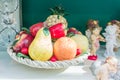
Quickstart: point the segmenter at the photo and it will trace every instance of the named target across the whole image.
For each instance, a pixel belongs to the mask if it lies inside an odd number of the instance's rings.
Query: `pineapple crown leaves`
[[[57,15],[66,16],[64,15],[69,15],[69,13],[65,13],[65,9],[60,5],[53,8],[50,8],[50,10],[54,16],[56,14]]]

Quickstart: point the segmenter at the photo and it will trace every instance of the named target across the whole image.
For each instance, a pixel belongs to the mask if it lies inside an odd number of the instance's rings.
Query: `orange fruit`
[[[54,44],[54,54],[58,60],[68,60],[72,59],[76,56],[76,52],[77,46],[75,42],[75,41],[70,38],[66,37],[62,37],[58,39]]]

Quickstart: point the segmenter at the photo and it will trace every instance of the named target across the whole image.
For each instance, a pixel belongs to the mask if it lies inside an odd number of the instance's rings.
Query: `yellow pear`
[[[53,48],[51,40],[51,36],[49,30],[48,29],[43,27],[43,28],[40,29],[37,33],[32,43],[30,44],[29,49],[29,56],[34,60],[46,61],[50,59],[53,54]]]

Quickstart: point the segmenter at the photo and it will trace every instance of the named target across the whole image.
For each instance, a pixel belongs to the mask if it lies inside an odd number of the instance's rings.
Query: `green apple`
[[[87,37],[83,35],[77,34],[71,37],[74,41],[75,41],[77,45],[77,49],[81,49],[82,51],[82,53],[86,53],[89,47],[89,43]]]

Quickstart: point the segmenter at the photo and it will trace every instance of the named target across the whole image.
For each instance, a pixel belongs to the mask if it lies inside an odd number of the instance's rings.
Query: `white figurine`
[[[106,42],[106,50],[104,54],[105,57],[111,56],[115,56],[114,48],[117,44],[116,39],[117,35],[116,32],[117,30],[116,25],[108,25],[105,30],[107,32],[102,34],[105,36]]]
[[[117,29],[116,33],[117,35],[116,42],[117,40],[117,46],[115,46],[114,50],[115,52],[119,50],[118,49],[120,46],[120,21],[116,20],[113,20],[109,22],[108,25],[116,25]]]
[[[106,58],[106,60],[104,62],[100,61],[96,61],[90,66],[92,67],[90,67],[93,73],[96,77],[96,80],[120,80],[120,76],[119,72],[120,70],[118,70],[118,66],[119,68],[118,64],[118,60],[114,57],[110,57]]]

